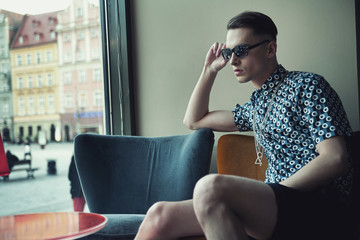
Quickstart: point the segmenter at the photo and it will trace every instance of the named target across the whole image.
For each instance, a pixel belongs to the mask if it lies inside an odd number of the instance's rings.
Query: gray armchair
[[[157,201],[178,201],[192,198],[193,190],[196,183],[203,175],[208,175],[214,141],[214,133],[209,129],[201,129],[189,134],[164,137],[157,137],[153,138],[133,136],[118,136],[83,134],[79,135],[75,138],[75,160],[81,183],[88,207],[91,212],[103,214],[108,218],[108,223],[103,229],[96,233],[85,238],[88,239],[133,239],[149,207]]]

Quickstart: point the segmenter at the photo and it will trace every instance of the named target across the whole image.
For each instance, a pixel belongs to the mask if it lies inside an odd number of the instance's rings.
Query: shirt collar
[[[274,90],[284,76],[287,72],[287,70],[280,64],[279,64],[274,71],[267,79],[263,85],[258,89],[255,90],[252,94],[250,98],[252,102],[253,102],[262,95],[265,93],[263,92],[267,92],[269,93]]]

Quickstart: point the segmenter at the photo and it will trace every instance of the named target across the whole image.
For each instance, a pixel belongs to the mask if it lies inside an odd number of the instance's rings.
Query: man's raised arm
[[[190,129],[210,128],[216,131],[236,131],[237,129],[233,120],[233,115],[231,111],[222,110],[209,112],[209,103],[210,93],[217,74],[227,63],[221,56],[221,49],[224,48],[224,44],[214,43],[209,50],[207,54],[203,70],[191,96],[183,121],[184,125]]]

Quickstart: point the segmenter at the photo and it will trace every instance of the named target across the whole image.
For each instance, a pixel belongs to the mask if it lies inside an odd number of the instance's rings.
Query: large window
[[[103,59],[105,55],[102,42],[104,38],[102,34],[103,20],[106,15],[104,10],[106,8],[95,0],[69,0],[70,5],[58,10],[40,14],[34,13],[29,13],[24,21],[20,18],[18,24],[25,23],[26,19],[35,20],[36,32],[33,24],[22,34],[20,25],[15,27],[21,32],[13,36],[26,36],[22,38],[14,39],[14,45],[21,43],[21,47],[9,49],[12,61],[9,65],[12,76],[12,86],[7,94],[12,97],[6,106],[0,103],[0,117],[11,114],[11,121],[7,121],[7,125],[11,134],[9,142],[5,144],[5,149],[10,151],[20,159],[24,159],[24,147],[26,142],[31,144],[32,167],[37,169],[34,175],[35,179],[27,179],[26,171],[11,171],[8,184],[0,176],[0,215],[5,215],[35,212],[60,211],[69,211],[73,210],[68,176],[70,161],[74,151],[73,141],[76,136],[83,133],[107,134],[105,117],[106,107],[111,107],[106,101],[108,88],[104,88],[104,82],[110,81],[105,73],[110,68],[102,69],[106,64]],[[49,174],[48,164],[51,160],[56,162],[56,174]],[[7,196],[16,196],[19,201],[13,201]],[[42,29],[48,29],[47,33],[41,33]],[[45,146],[40,144],[45,137]],[[0,123],[1,132],[5,131]],[[51,14],[45,18],[43,14]],[[46,0],[44,4],[52,3]],[[33,189],[31,194],[29,188]]]

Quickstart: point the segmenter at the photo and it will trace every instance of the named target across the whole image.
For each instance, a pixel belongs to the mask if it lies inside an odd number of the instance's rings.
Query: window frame
[[[103,48],[103,70],[104,82],[105,122],[106,134],[111,135],[135,135],[134,92],[134,82],[132,70],[131,35],[131,0],[105,0],[100,2],[101,20],[101,33]]]

